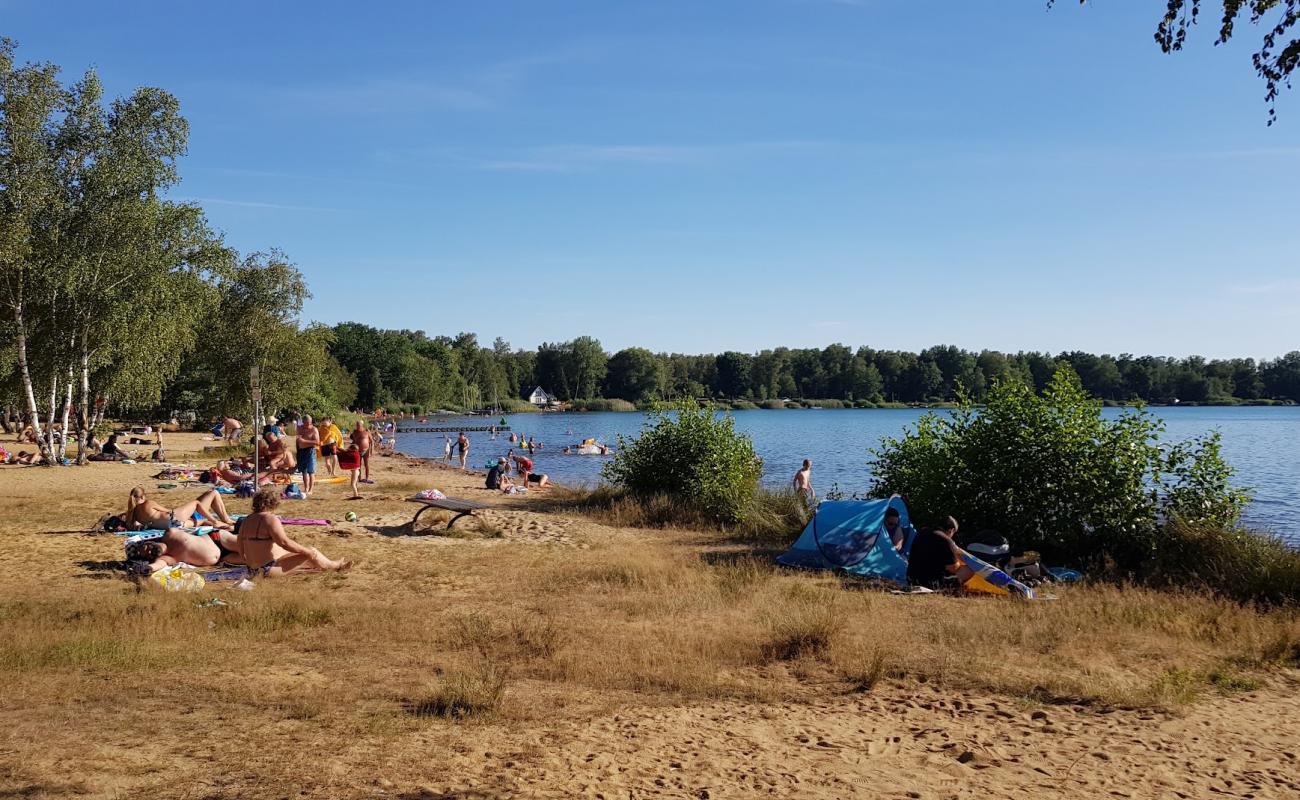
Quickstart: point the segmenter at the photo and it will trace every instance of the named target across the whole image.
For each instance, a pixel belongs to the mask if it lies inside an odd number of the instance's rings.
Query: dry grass
[[[0,703],[5,759],[24,766],[0,773],[0,792],[52,797],[82,781],[62,766],[77,757],[88,774],[117,776],[85,789],[106,796],[166,793],[174,774],[224,776],[222,796],[280,796],[301,781],[292,759],[278,758],[288,737],[305,752],[333,753],[339,775],[372,774],[380,768],[395,781],[416,775],[429,747],[455,748],[457,720],[472,719],[500,733],[574,715],[584,718],[629,704],[672,705],[716,698],[758,703],[811,701],[854,691],[907,691],[921,680],[951,693],[985,692],[1042,702],[1074,700],[1113,706],[1175,707],[1203,696],[1249,692],[1270,681],[1275,665],[1300,666],[1300,617],[1294,609],[1258,609],[1203,595],[1111,586],[1067,588],[1058,602],[888,595],[827,575],[781,570],[734,533],[615,533],[593,526],[583,530],[582,547],[540,546],[503,538],[457,541],[441,537],[393,537],[356,528],[344,539],[320,529],[293,530],[295,536],[333,556],[356,557],[363,566],[346,575],[259,582],[252,593],[218,590],[228,607],[200,607],[201,596],[142,592],[102,568],[120,551],[120,539],[48,533],[119,504],[135,477],[105,464],[96,474],[114,475],[109,490],[90,487],[39,503],[20,484],[0,502],[0,597],[0,679],[12,689]],[[386,530],[409,520],[410,506],[395,501],[346,502],[343,489],[313,501],[313,512],[334,517],[356,507]],[[227,730],[250,747],[185,755],[196,730]],[[374,793],[339,776],[315,796],[356,796]],[[380,476],[381,486],[442,480]],[[153,762],[168,770],[136,772],[130,765]],[[232,778],[252,771],[256,783]]]
[[[725,534],[740,541],[766,548],[785,548],[808,522],[811,512],[803,497],[793,492],[760,489],[744,512],[742,521],[734,525],[721,524],[679,498],[664,494],[640,496],[621,489],[603,485],[593,489],[556,487],[545,501],[545,507],[555,511],[583,514],[612,527],[650,529],[678,528]]]
[[[458,719],[474,716],[483,716],[498,710],[505,693],[508,671],[488,661],[481,661],[471,670],[457,670],[445,675],[426,693],[405,703],[408,712],[415,716],[429,716]]]

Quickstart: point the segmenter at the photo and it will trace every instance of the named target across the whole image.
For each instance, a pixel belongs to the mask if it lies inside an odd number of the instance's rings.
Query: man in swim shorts
[[[314,475],[316,470],[317,448],[320,444],[320,433],[313,423],[312,417],[308,415],[302,418],[301,422],[297,425],[296,442],[296,451],[298,471],[303,475],[303,495],[309,497],[314,487]]]
[[[322,421],[320,428],[320,453],[331,478],[335,476],[337,465],[337,451],[344,441],[341,430],[334,422],[332,418],[328,417]]]
[[[222,562],[233,564],[243,564],[236,535],[232,531],[216,530],[206,534],[198,534],[178,528],[171,528],[160,538],[135,543],[127,547],[127,560],[148,561],[151,573],[182,563],[194,566],[214,566]]]
[[[801,468],[796,472],[792,482],[794,490],[798,493],[802,494],[810,505],[814,504],[816,500],[816,493],[811,484],[811,460],[805,459],[802,464]]]
[[[238,419],[228,416],[223,419],[222,425],[223,439],[229,443],[237,443],[241,437],[242,431],[242,424]]]

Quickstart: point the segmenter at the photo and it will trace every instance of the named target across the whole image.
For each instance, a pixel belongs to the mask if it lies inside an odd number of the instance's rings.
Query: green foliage
[[[658,358],[649,350],[634,347],[623,350],[613,355],[608,362],[605,383],[605,392],[608,397],[621,398],[635,403],[655,398],[662,395],[666,371]]]
[[[666,494],[679,497],[708,517],[723,523],[739,523],[755,494],[762,467],[748,436],[734,432],[734,418],[729,415],[719,415],[690,399],[668,406],[657,407],[638,438],[631,440],[619,439],[619,448],[615,456],[602,470],[602,476],[612,484],[640,495]]]
[[[331,365],[328,350],[333,334],[323,326],[300,327],[298,318],[303,302],[309,294],[301,272],[281,252],[253,253],[238,263],[227,266],[217,278],[218,305],[195,352],[186,361],[180,378],[173,386],[167,401],[182,409],[187,402],[204,415],[237,414],[247,418],[250,413],[249,368],[256,365],[260,368],[264,410],[269,412],[313,406],[318,414],[339,410],[332,403],[348,398],[349,384]]]
[[[1234,35],[1237,23],[1244,15],[1254,26],[1263,23],[1265,31],[1262,46],[1252,56],[1252,63],[1259,77],[1264,80],[1269,126],[1276,118],[1274,103],[1282,87],[1290,87],[1291,75],[1300,63],[1300,24],[1300,0],[1182,0],[1165,0],[1165,10],[1155,33],[1155,40],[1164,53],[1182,51],[1190,27],[1196,24],[1203,5],[1219,8],[1212,16],[1219,22],[1215,44],[1226,44]],[[1055,4],[1055,0],[1046,0],[1049,8]],[[1082,6],[1088,0],[1078,0]]]
[[[919,518],[953,513],[967,529],[995,528],[1025,548],[1040,550],[1053,559],[1098,563],[1110,558],[1123,569],[1136,570],[1157,552],[1163,518],[1198,524],[1233,525],[1248,496],[1228,483],[1232,472],[1220,456],[1217,434],[1165,448],[1161,446],[1162,423],[1143,409],[1130,410],[1111,420],[1101,416],[1101,402],[1088,396],[1074,371],[1060,368],[1040,396],[1020,382],[997,383],[982,408],[965,398],[950,414],[928,413],[900,438],[885,439],[870,464],[875,476],[873,495],[904,494]]]
[[[569,410],[583,412],[631,412],[637,410],[637,406],[625,400],[617,399],[590,399],[586,400],[576,400],[569,404]]]

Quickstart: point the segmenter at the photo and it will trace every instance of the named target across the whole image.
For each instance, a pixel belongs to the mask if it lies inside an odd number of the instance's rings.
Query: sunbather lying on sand
[[[252,479],[253,475],[251,468],[246,470],[236,462],[232,461],[219,461],[213,470],[220,479],[233,484],[237,484],[243,481]]]
[[[238,533],[238,548],[250,570],[260,570],[263,576],[278,576],[311,571],[345,571],[353,565],[350,560],[330,560],[317,549],[303,546],[288,537],[279,518],[274,513],[281,500],[279,489],[267,488],[259,491],[253,498],[253,513],[241,520]]]
[[[194,566],[213,566],[221,562],[232,564],[243,564],[243,559],[238,550],[237,536],[231,531],[218,530],[206,535],[199,535],[177,528],[170,529],[159,539],[136,543],[128,547],[127,554],[129,559],[150,561],[150,572],[156,572],[182,562]]]
[[[170,509],[148,498],[144,487],[138,486],[131,490],[126,513],[122,517],[127,527],[134,530],[147,529],[168,530],[172,519],[185,526],[191,526],[196,511],[206,525],[229,530],[233,528],[234,520],[227,512],[220,494],[213,490],[206,491],[195,500]]]

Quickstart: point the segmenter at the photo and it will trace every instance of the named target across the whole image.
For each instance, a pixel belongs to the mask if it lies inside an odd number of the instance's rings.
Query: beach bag
[[[1009,541],[1002,535],[992,530],[982,530],[973,536],[964,549],[982,560],[1001,569],[1006,570],[1011,560],[1011,550]]]
[[[246,480],[245,481],[241,481],[235,489],[236,496],[243,498],[250,498],[255,494],[256,488],[252,480]]]

